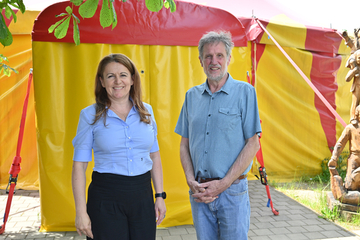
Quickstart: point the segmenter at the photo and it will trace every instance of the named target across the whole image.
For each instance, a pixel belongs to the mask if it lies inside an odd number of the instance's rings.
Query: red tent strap
[[[278,43],[273,37],[266,29],[257,18],[256,21],[259,25],[268,35],[275,44],[283,54],[294,67],[308,84],[313,90],[319,98],[325,105],[330,111],[338,120],[345,128],[347,124],[345,122],[330,104],[325,98],[313,84],[302,71],[290,57]]]
[[[257,159],[260,165],[259,169],[260,179],[262,184],[265,185],[268,198],[268,200],[267,207],[271,206],[271,209],[274,215],[279,215],[279,211],[274,208],[273,205],[268,184],[266,172],[265,168],[264,163],[261,145],[260,139],[262,135],[262,133],[260,133],[259,144],[260,148],[257,153],[256,156]],[[251,78],[250,80],[249,72],[247,72],[247,82],[253,85],[255,83],[251,83]],[[259,179],[259,177],[255,175],[258,179]]]
[[[21,161],[21,159],[20,155],[23,137],[26,117],[26,114],[28,105],[28,101],[30,92],[33,73],[31,68],[30,70],[27,89],[27,93],[25,97],[23,108],[22,116],[19,133],[17,147],[16,155],[13,160],[13,162],[9,171],[10,176],[8,186],[7,184],[6,192],[8,193],[8,197],[4,216],[3,224],[0,228],[0,234],[1,234],[5,231],[5,227],[9,214],[13,195],[15,191],[15,187],[17,182],[18,175],[21,169],[20,165]]]

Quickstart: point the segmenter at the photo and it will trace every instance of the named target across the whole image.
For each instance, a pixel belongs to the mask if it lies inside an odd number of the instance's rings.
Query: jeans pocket
[[[232,184],[229,188],[225,190],[226,193],[231,196],[240,196],[246,194],[248,191],[248,185],[246,180],[244,179],[245,180],[240,180],[240,182],[236,184]]]

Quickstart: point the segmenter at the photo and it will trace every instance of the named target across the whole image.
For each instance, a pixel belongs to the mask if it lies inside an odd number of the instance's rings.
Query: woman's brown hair
[[[135,106],[139,113],[140,117],[140,121],[149,124],[150,122],[150,115],[144,105],[141,99],[141,82],[139,73],[135,65],[126,55],[120,54],[110,54],[102,59],[99,63],[95,80],[95,86],[96,108],[96,113],[95,118],[93,124],[95,124],[102,116],[104,120],[104,124],[106,123],[106,119],[107,109],[111,107],[111,102],[108,96],[106,89],[102,86],[100,78],[103,78],[103,74],[107,65],[112,62],[116,62],[122,64],[128,69],[131,74],[133,80],[133,84],[130,89],[130,96]]]

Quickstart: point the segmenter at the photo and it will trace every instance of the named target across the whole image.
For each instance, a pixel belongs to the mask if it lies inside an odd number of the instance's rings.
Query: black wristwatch
[[[166,192],[161,192],[163,193],[157,193],[155,194],[155,198],[159,197],[163,197],[161,198],[166,199]]]

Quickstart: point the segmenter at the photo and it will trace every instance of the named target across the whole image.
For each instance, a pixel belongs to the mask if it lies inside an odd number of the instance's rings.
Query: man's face
[[[219,82],[222,79],[227,77],[227,66],[228,66],[230,62],[231,56],[227,57],[226,53],[225,46],[222,42],[217,43],[205,44],[203,50],[203,54],[202,59],[200,58],[201,65],[203,68],[208,80]]]

